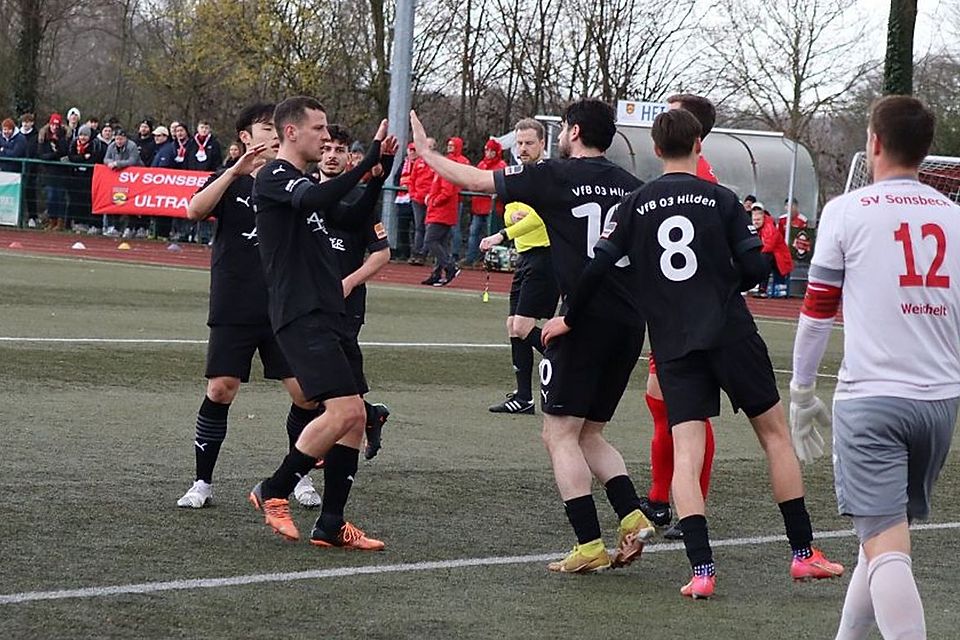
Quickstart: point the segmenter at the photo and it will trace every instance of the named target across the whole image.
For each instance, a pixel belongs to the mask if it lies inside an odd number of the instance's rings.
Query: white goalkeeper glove
[[[823,455],[824,449],[824,440],[816,428],[815,423],[828,428],[831,424],[831,416],[823,401],[815,395],[815,385],[803,386],[791,381],[790,388],[790,399],[789,418],[792,440],[795,451],[800,461],[808,463]]]

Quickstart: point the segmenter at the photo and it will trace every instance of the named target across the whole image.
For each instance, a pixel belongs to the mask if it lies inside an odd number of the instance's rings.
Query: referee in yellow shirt
[[[525,203],[513,202],[506,205],[504,215],[506,227],[498,233],[484,238],[479,247],[484,251],[507,240],[514,240],[518,256],[517,268],[511,285],[509,313],[506,324],[511,344],[512,361],[516,377],[516,391],[507,394],[505,400],[488,408],[493,413],[535,414],[531,383],[534,359],[533,348],[543,354],[540,328],[536,326],[536,320],[550,318],[555,314],[559,297],[559,289],[553,269],[549,247],[550,243],[544,223],[537,213]],[[521,162],[527,164],[539,162],[545,150],[545,133],[542,123],[527,117],[516,124],[516,142]]]

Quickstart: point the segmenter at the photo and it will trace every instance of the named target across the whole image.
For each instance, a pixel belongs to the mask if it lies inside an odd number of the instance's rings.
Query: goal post
[[[960,157],[936,156],[927,156],[920,165],[920,181],[932,187],[956,203],[960,204]],[[865,153],[857,152],[851,164],[846,183],[845,193],[870,184],[870,176],[866,164]]]

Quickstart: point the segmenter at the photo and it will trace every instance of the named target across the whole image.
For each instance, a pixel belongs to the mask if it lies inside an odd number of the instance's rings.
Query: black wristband
[[[508,242],[510,238],[506,229],[506,228],[499,230],[499,234],[501,237],[503,242]]]

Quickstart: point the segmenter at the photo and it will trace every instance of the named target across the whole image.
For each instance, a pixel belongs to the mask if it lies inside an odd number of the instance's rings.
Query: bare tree
[[[713,51],[717,61],[716,72],[721,87],[731,96],[732,110],[740,123],[781,131],[793,139],[804,140],[812,119],[843,104],[850,94],[851,88],[877,63],[867,60],[863,47],[867,22],[855,11],[855,0],[723,0],[719,6],[724,17]]]

